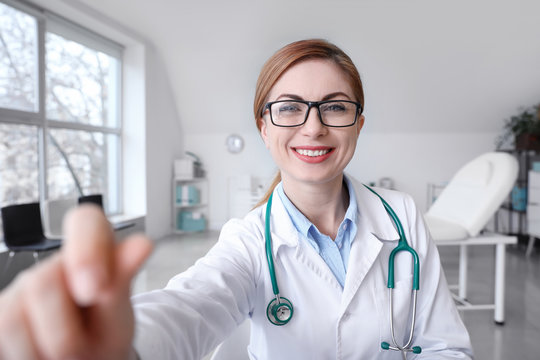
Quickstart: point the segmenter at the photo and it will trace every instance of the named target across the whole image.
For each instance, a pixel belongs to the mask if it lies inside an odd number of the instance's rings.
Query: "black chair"
[[[23,204],[6,206],[1,209],[2,223],[4,235],[4,242],[9,251],[9,257],[4,267],[3,274],[7,271],[16,252],[32,252],[36,264],[39,260],[39,253],[60,248],[61,244],[61,240],[57,239],[50,239],[46,238],[43,231],[40,207],[40,203],[27,203]]]
[[[103,209],[103,198],[102,194],[91,194],[93,195],[88,195],[82,196],[78,198],[78,202],[79,204],[88,203],[92,203],[97,205],[101,208]]]
[[[98,205],[103,211],[104,209],[103,202],[103,198],[102,194],[94,194],[92,195],[87,195],[79,197],[78,200],[79,205],[85,203],[92,203]],[[112,226],[114,231],[118,231],[126,229],[134,226],[136,225],[132,222],[122,222],[124,223],[120,223],[112,224]]]

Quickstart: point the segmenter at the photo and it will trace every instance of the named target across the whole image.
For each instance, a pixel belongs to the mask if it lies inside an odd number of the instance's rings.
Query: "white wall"
[[[355,156],[347,168],[348,173],[365,183],[376,182],[383,177],[389,177],[394,180],[396,188],[412,195],[422,211],[426,211],[427,197],[427,186],[429,182],[438,183],[446,181],[465,163],[475,156],[493,149],[494,133],[368,133],[362,132],[360,136]],[[208,171],[210,194],[210,226],[214,229],[219,229],[228,218],[228,207],[227,182],[229,178],[239,174],[249,174],[264,178],[272,178],[277,169],[257,132],[241,133],[245,140],[244,151],[238,154],[229,154],[225,148],[225,140],[229,133],[212,133],[192,135],[186,138],[185,147],[199,154]]]
[[[237,133],[244,139],[244,150],[237,154],[229,153],[226,149],[226,139],[229,133],[215,133],[193,134],[185,138],[185,147],[199,156],[205,167],[209,181],[209,226],[213,229],[220,229],[229,216],[229,205],[228,182],[233,176],[247,174],[263,178],[272,178],[277,170],[257,131]]]
[[[358,1],[316,2],[307,11],[300,10],[304,2],[291,4],[287,13],[283,15],[281,2],[260,6],[256,23],[252,23],[254,14],[249,8],[222,10],[233,25],[230,32],[207,35],[195,34],[191,43],[182,45],[191,50],[172,70],[188,80],[176,90],[180,111],[188,119],[200,119],[186,124],[186,148],[200,155],[208,168],[211,192],[210,224],[217,229],[227,217],[226,179],[237,171],[258,176],[272,175],[275,168],[256,132],[251,113],[254,85],[258,70],[267,56],[284,43],[305,37],[324,37],[334,41],[349,53],[359,68],[366,90],[366,125],[360,138],[356,155],[348,171],[364,182],[375,181],[385,176],[393,178],[397,188],[411,194],[423,211],[426,207],[427,182],[445,182],[464,163],[483,152],[492,151],[504,119],[517,112],[519,107],[540,103],[540,23],[536,14],[540,14],[540,2],[526,1],[416,1]],[[225,152],[223,145],[226,136],[234,132],[244,134],[248,142],[243,154],[231,155]],[[191,9],[192,25],[196,22],[208,32],[222,28],[225,21],[212,13],[206,21]],[[207,89],[206,96],[213,102],[211,108],[205,109],[189,102],[202,92],[189,89]],[[200,67],[213,70],[202,75],[197,71],[196,58]],[[294,17],[303,13],[302,20]]]
[[[183,154],[184,136],[170,85],[170,80],[165,70],[162,59],[154,48],[149,45],[148,50],[152,55],[147,63],[147,75],[148,83],[147,90],[146,135],[146,195],[147,213],[146,224],[147,234],[155,239],[165,236],[171,232],[172,222],[172,186],[173,160]],[[141,159],[142,164],[145,159]]]

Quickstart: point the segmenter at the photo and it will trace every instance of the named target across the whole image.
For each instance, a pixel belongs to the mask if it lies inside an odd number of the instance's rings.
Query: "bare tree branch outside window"
[[[119,59],[88,47],[56,33],[45,31],[45,114],[38,113],[37,89],[38,37],[37,20],[31,15],[0,2],[0,108],[12,109],[41,115],[42,125],[29,123],[21,117],[22,124],[17,124],[17,118],[8,118],[0,112],[0,205],[39,200],[39,178],[45,175],[49,200],[98,193],[104,194],[105,203],[114,203],[113,212],[118,210],[118,195],[111,183],[117,180],[117,175],[110,175],[110,169],[118,165],[120,136],[118,115],[112,110],[118,107],[119,98],[117,93],[120,68]],[[39,174],[39,128],[46,129],[46,174]]]

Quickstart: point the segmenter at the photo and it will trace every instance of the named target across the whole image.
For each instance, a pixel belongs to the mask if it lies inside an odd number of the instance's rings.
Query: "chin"
[[[307,171],[297,174],[291,174],[293,178],[299,181],[312,184],[322,184],[330,182],[343,174],[342,170],[341,172],[322,173],[319,171]]]

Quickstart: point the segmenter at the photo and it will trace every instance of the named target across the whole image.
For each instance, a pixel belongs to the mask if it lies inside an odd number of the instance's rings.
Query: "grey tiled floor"
[[[505,326],[494,325],[493,311],[486,310],[461,312],[465,323],[470,333],[477,360],[499,360],[514,359],[527,360],[540,359],[540,252],[533,253],[530,259],[525,259],[523,247],[508,247],[506,262],[507,269],[506,286]],[[136,293],[162,287],[174,275],[186,269],[207,252],[217,240],[218,232],[209,232],[190,235],[172,236],[158,241],[153,254],[135,280],[133,291]],[[492,302],[494,275],[494,249],[484,246],[478,247],[472,246],[469,250],[469,272],[468,297],[471,302]],[[442,247],[440,251],[443,264],[449,283],[455,283],[457,278],[458,248]]]
[[[483,360],[491,359],[498,360],[514,359],[527,360],[540,360],[540,253],[533,253],[529,259],[524,258],[525,249],[516,246],[512,246],[507,248],[506,269],[505,323],[503,326],[494,324],[492,311],[468,311],[462,312],[462,316],[469,331],[477,360]],[[469,251],[469,270],[468,297],[471,302],[483,303],[492,302],[493,297],[494,271],[494,248],[483,246],[470,246]],[[440,251],[444,269],[450,284],[457,282],[458,249],[442,247]]]
[[[218,232],[206,232],[186,235],[179,235],[167,237],[156,242],[153,253],[137,276],[134,282],[132,292],[134,294],[164,287],[170,278],[192,266],[197,259],[205,255],[208,251],[217,241],[219,234]]]

